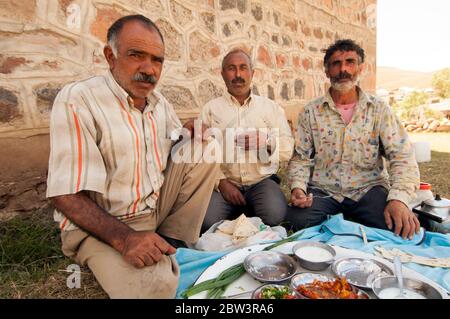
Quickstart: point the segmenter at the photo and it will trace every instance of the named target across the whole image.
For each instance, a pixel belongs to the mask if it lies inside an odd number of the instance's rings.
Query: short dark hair
[[[253,64],[251,58],[248,53],[243,50],[244,49],[238,48],[234,48],[225,55],[222,61],[222,70],[223,70],[225,66],[225,62],[228,58],[230,55],[238,53],[242,53],[243,54],[248,58],[249,62],[250,69],[253,69]]]
[[[328,62],[331,56],[337,51],[345,51],[343,52],[355,51],[358,55],[360,58],[360,63],[363,63],[365,59],[365,53],[363,49],[352,40],[350,39],[344,39],[342,40],[338,40],[327,49],[325,53],[324,60],[324,66],[326,67],[328,66]]]
[[[133,21],[137,21],[141,23],[150,30],[155,31],[158,33],[164,45],[164,39],[162,34],[159,29],[153,21],[142,15],[138,14],[136,15],[130,15],[124,16],[120,18],[113,23],[108,30],[107,35],[107,40],[108,44],[115,44],[118,35],[126,23]]]

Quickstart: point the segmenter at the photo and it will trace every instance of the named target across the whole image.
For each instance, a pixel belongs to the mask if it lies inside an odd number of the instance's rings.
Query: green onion
[[[206,290],[210,290],[216,288],[223,288],[222,294],[218,295],[218,299],[223,293],[225,288],[232,282],[236,280],[245,273],[245,269],[242,262],[229,268],[225,270],[216,278],[208,280],[193,286],[184,291],[182,295],[185,298],[192,296]],[[216,291],[217,295],[219,293]]]
[[[270,250],[283,244],[294,241],[301,235],[302,235],[303,232],[300,232],[299,234],[291,236],[276,242],[273,244],[263,249],[265,251]]]
[[[217,299],[221,297],[226,289],[226,287],[217,287],[219,288],[215,288],[210,290],[209,289],[207,295],[207,299]]]

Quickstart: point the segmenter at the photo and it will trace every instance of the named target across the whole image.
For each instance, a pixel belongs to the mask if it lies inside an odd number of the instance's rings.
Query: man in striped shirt
[[[154,90],[162,70],[164,59],[164,40],[156,25],[150,20],[140,15],[122,17],[110,27],[104,52],[110,68],[106,75],[94,77],[65,86],[55,100],[52,112],[50,128],[51,148],[47,195],[56,207],[55,218],[60,224],[63,252],[80,264],[89,266],[97,280],[111,298],[174,298],[178,282],[179,270],[174,255],[176,248],[169,243],[195,242],[198,238],[202,221],[211,195],[218,169],[216,164],[175,163],[169,159],[169,153],[177,136],[172,136],[174,131],[181,128],[181,124],[172,107],[162,95]],[[187,123],[184,127],[193,128],[192,123]]]

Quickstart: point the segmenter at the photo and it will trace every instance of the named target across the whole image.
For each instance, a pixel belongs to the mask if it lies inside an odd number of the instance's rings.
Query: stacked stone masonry
[[[209,100],[222,94],[225,89],[220,73],[221,58],[232,48],[241,47],[251,55],[255,70],[253,92],[274,99],[285,109],[289,121],[293,123],[307,101],[324,93],[328,86],[323,70],[323,49],[338,38],[352,38],[365,48],[367,55],[367,68],[361,86],[370,91],[375,91],[376,49],[376,30],[374,24],[376,0],[114,0],[110,1],[102,0],[1,0],[0,5],[0,143],[7,145],[25,139],[48,134],[49,116],[54,98],[63,85],[104,72],[107,68],[103,53],[107,29],[114,20],[124,15],[138,13],[151,18],[160,28],[165,38],[166,48],[166,59],[159,89],[173,105],[182,120],[196,117],[202,106]],[[44,142],[44,156],[31,157],[28,166],[35,167],[37,176],[45,175],[46,161],[39,158],[48,156],[48,142]],[[0,210],[9,205],[1,202],[1,196],[7,192],[3,181],[12,182],[18,177],[12,173],[0,170]],[[25,149],[14,154],[2,152],[0,165],[9,161],[4,157],[30,156]]]

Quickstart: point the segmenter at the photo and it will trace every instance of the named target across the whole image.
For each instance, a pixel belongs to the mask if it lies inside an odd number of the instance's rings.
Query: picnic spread
[[[405,290],[416,281],[426,284],[437,291],[431,298],[447,298],[450,291],[450,234],[428,232],[423,229],[410,240],[405,240],[390,231],[368,227],[343,219],[343,215],[336,215],[319,225],[301,230],[280,241],[263,242],[244,247],[240,246],[220,251],[205,251],[181,248],[177,250],[176,258],[180,268],[180,277],[176,298],[186,297],[186,291],[193,286],[200,287],[187,297],[207,298],[230,298],[235,295],[250,299],[258,287],[269,281],[261,282],[251,277],[243,265],[248,255],[258,252],[275,251],[288,255],[293,255],[293,247],[304,242],[319,242],[332,248],[337,253],[334,263],[325,270],[312,272],[300,267],[294,277],[283,278],[290,288],[296,287],[301,291],[305,289],[305,283],[314,289],[327,287],[331,291],[347,285],[345,275],[339,278],[339,272],[335,268],[339,266],[345,271],[349,265],[356,267],[380,267],[386,270],[386,278],[378,278],[380,283],[387,282],[390,275],[393,279],[392,262],[395,256],[399,257],[404,266]],[[215,289],[212,295],[207,291],[202,291],[200,282],[214,282],[217,287],[217,278],[229,271],[227,284]],[[367,297],[367,288],[355,282],[351,285],[356,293],[348,293],[343,295]],[[261,295],[283,296],[276,293],[276,289],[286,290],[286,288],[277,288],[274,281],[274,287],[265,288],[272,292]],[[314,274],[321,275],[329,280],[314,278]],[[250,235],[255,235],[255,229],[248,227]],[[350,284],[352,279],[349,271],[347,273]],[[309,295],[318,295],[316,290]],[[294,279],[299,282],[295,287]],[[370,278],[374,283],[377,278]],[[240,222],[246,224],[241,217]]]

